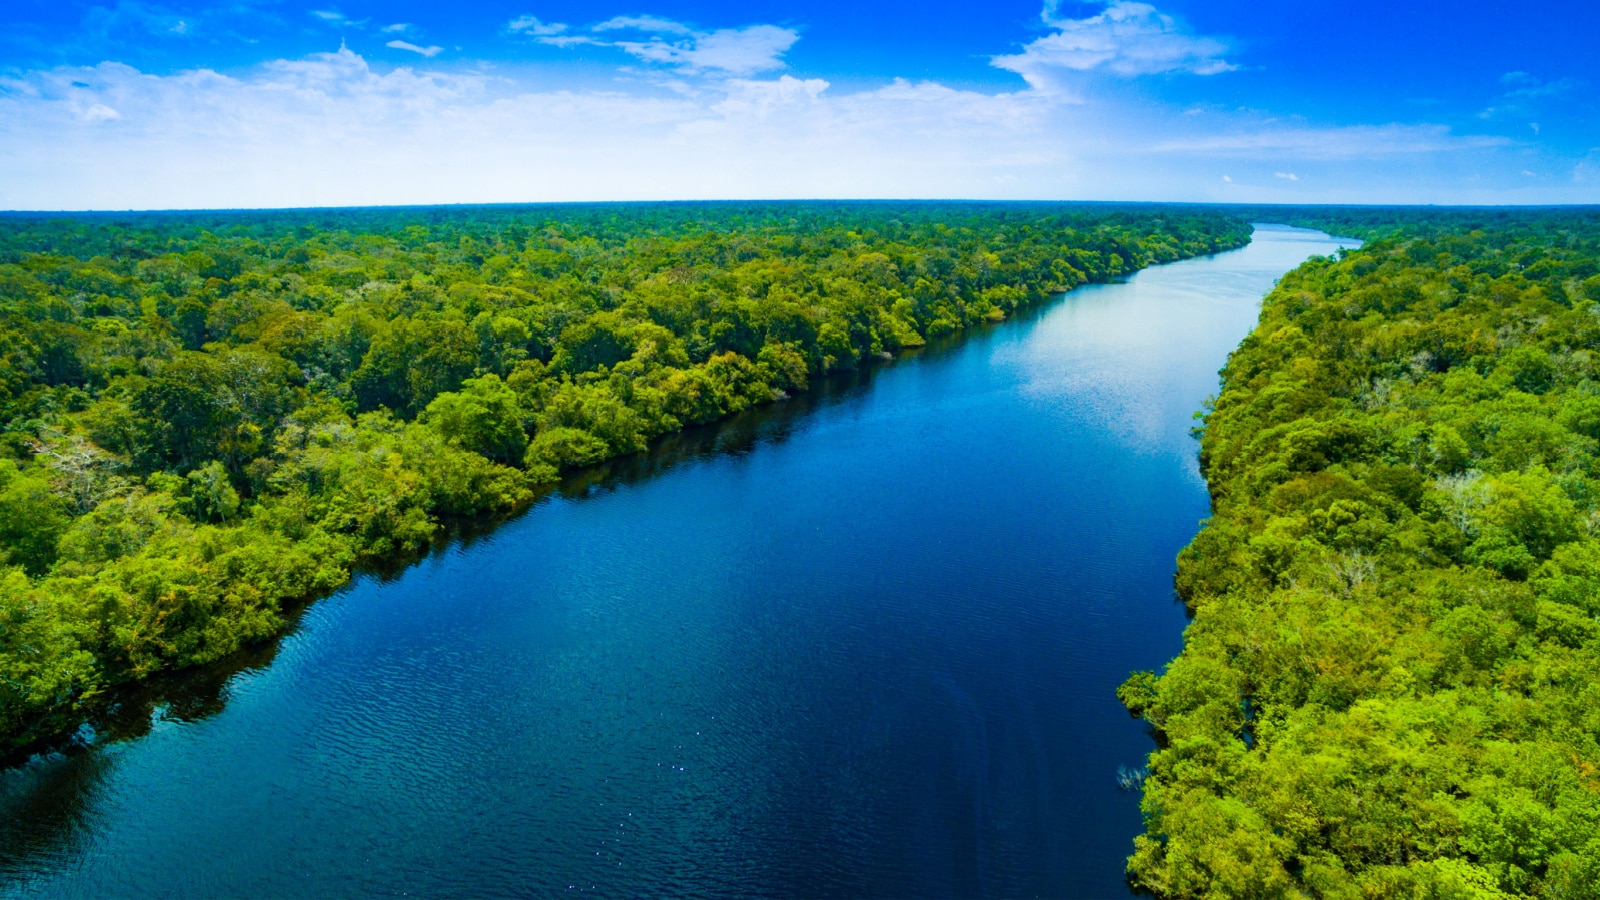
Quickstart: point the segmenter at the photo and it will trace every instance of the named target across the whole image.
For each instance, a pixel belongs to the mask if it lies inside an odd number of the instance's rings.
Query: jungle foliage
[[[1085,282],[1109,280],[1150,264],[1242,245],[1250,229],[1237,217],[1174,208],[1008,204],[669,204],[0,218],[0,751],[70,729],[111,685],[215,660],[279,632],[287,605],[346,583],[356,566],[402,558],[435,540],[447,519],[516,510],[564,469],[642,450],[652,437],[804,390],[809,379],[991,320]]]
[[[1259,326],[1229,359],[1221,393],[1203,422],[1202,459],[1215,513],[1180,558],[1177,589],[1195,613],[1181,654],[1162,675],[1138,673],[1119,690],[1124,703],[1158,732],[1142,799],[1147,827],[1128,866],[1132,882],[1159,895],[1177,897],[1600,897],[1600,217],[1592,211],[1323,211],[1295,217],[1301,222],[1377,237],[1361,249],[1309,262],[1284,278],[1265,302]]]

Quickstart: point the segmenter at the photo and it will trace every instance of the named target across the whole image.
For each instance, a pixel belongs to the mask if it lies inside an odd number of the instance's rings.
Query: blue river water
[[[652,452],[583,476],[500,528],[449,544],[398,575],[365,577],[307,610],[287,638],[233,668],[171,678],[128,707],[148,733],[0,772],[0,894],[16,896],[806,896],[1128,896],[1122,865],[1140,828],[1137,793],[1119,787],[1118,767],[1138,768],[1153,741],[1113,695],[1130,670],[1159,667],[1179,651],[1186,618],[1170,587],[1175,557],[1209,509],[1190,421],[1276,278],[1308,257],[1342,246],[1323,234],[1261,225],[1248,248],[1142,271],[1124,283],[1086,287],[1017,319],[820,386],[802,397],[668,440]]]

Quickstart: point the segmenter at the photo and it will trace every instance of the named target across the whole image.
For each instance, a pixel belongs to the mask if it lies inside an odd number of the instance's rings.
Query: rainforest
[[[1600,890],[1600,219],[1592,210],[1365,210],[1303,210],[1291,219],[1369,238],[1363,248],[1308,262],[1284,278],[1264,302],[1259,325],[1231,357],[1201,431],[1201,457],[1215,512],[1178,561],[1177,589],[1194,614],[1182,653],[1163,674],[1134,674],[1118,693],[1160,738],[1142,789],[1146,826],[1129,865],[1134,884],[1164,897],[1597,897]]]
[[[1082,284],[1116,279],[1149,265],[1239,247],[1250,237],[1245,219],[1184,208],[1042,204],[638,204],[437,209],[0,218],[0,743],[15,751],[73,731],[115,685],[221,658],[280,633],[286,607],[342,586],[360,566],[393,565],[431,544],[449,520],[511,514],[565,470],[644,450],[651,438],[806,390],[812,377],[852,368],[1007,315]]]
[[[1192,616],[1171,665],[1132,674],[1115,693],[1155,740],[1147,764],[1120,777],[1139,793],[1145,831],[1128,848],[1128,884],[1161,897],[1600,897],[1600,217],[1591,210],[1285,207],[947,203],[628,204],[4,217],[0,225],[0,738],[12,760],[61,746],[144,678],[221,661],[281,637],[294,612],[366,571],[395,571],[447,538],[458,522],[501,522],[548,493],[565,473],[646,451],[666,435],[796,397],[833,377],[1020,314],[1084,285],[1124,281],[1146,267],[1237,249],[1251,242],[1251,222],[1284,221],[1366,241],[1307,261],[1278,280],[1194,428],[1212,511],[1176,561],[1176,592]]]

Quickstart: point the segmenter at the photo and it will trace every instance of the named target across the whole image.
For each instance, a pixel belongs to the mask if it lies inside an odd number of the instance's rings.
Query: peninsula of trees
[[[773,401],[823,375],[991,320],[1080,284],[1116,278],[1147,265],[1244,245],[1251,230],[1243,218],[1200,209],[1007,204],[680,204],[0,218],[0,752],[68,731],[116,684],[219,659],[279,632],[287,607],[345,583],[358,566],[400,559],[435,540],[445,519],[514,511],[564,469],[642,450],[654,436]]]
[[[1194,612],[1183,651],[1164,674],[1137,673],[1119,693],[1160,736],[1142,798],[1147,827],[1129,864],[1133,883],[1164,897],[1600,898],[1600,215],[1593,211],[1323,211],[1294,216],[1300,221],[1372,239],[1360,250],[1309,262],[1285,278],[1266,301],[1259,326],[1232,356],[1203,430],[1202,457],[1215,514],[1180,558],[1177,587]]]

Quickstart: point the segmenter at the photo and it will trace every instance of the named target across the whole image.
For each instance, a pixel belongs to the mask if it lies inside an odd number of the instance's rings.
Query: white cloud
[[[783,54],[800,38],[795,29],[765,24],[698,32],[684,23],[656,16],[617,16],[586,28],[587,34],[570,34],[567,24],[547,24],[528,14],[514,20],[506,27],[510,33],[531,36],[538,43],[561,47],[587,45],[617,48],[645,62],[673,67],[685,73],[715,74],[727,76],[744,76],[784,68]],[[635,36],[618,40],[613,32],[636,32]]]
[[[567,47],[588,45],[597,46],[609,46],[608,44],[585,35],[561,35],[557,36],[549,36],[537,37],[533,39],[536,43],[557,47]]]
[[[1295,173],[1289,172],[1275,172],[1274,175],[1277,178],[1293,182],[1297,182],[1299,179]]]
[[[310,14],[314,17],[332,25],[340,27],[363,27],[370,19],[354,20],[337,10],[311,10]]]
[[[415,25],[408,23],[396,23],[384,26],[379,29],[380,33],[387,34],[405,34],[415,30]]]
[[[1100,15],[1079,19],[1056,17],[1054,3],[1046,7],[1042,18],[1054,32],[1025,45],[1021,53],[994,57],[991,64],[1019,74],[1037,88],[1052,86],[1061,71],[1086,72],[1100,69],[1124,77],[1180,72],[1211,76],[1237,68],[1222,57],[1228,46],[1216,38],[1191,35],[1173,18],[1147,4],[1123,1],[1111,3]]]
[[[117,110],[99,103],[92,105],[82,113],[82,118],[88,122],[99,122],[120,119],[121,115]]]
[[[770,25],[753,25],[740,28],[722,29],[706,33],[691,33],[684,39],[671,42],[658,38],[643,42],[616,41],[615,46],[645,61],[671,65],[690,71],[716,71],[736,75],[747,75],[786,67],[781,56],[800,38],[796,30]]]
[[[511,20],[507,26],[507,30],[514,34],[543,37],[548,36],[558,35],[568,30],[569,26],[564,23],[547,23],[532,15],[523,15]]]
[[[443,47],[437,46],[424,47],[402,40],[391,40],[385,45],[390,48],[404,50],[416,53],[428,58],[432,58],[442,51]]]
[[[809,105],[819,101],[830,85],[825,79],[798,79],[786,74],[777,79],[768,81],[746,80],[729,81],[726,99],[713,105],[713,109],[724,114],[767,114],[774,110],[799,104]]]
[[[655,16],[618,16],[593,26],[591,30],[598,32],[617,30],[634,30],[652,33],[687,35],[694,33],[692,29],[679,22]]]

